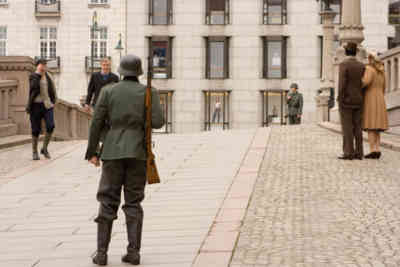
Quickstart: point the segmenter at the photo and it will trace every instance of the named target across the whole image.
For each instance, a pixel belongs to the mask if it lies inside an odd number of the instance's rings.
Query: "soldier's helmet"
[[[298,84],[296,83],[292,83],[290,86],[290,88],[293,88],[298,89]]]
[[[134,55],[130,54],[131,55],[126,55],[122,57],[118,71],[122,76],[139,76],[143,74],[142,64],[140,58]]]

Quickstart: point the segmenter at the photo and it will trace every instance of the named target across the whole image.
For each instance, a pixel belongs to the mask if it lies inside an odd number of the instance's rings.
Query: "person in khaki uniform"
[[[380,146],[380,133],[388,129],[389,126],[387,109],[384,95],[386,83],[385,79],[384,66],[375,53],[370,53],[368,57],[369,63],[366,67],[366,70],[362,80],[365,91],[363,115],[363,119],[362,126],[364,130],[368,132],[368,139],[370,146],[370,154],[366,155],[365,158],[379,159],[381,157]]]
[[[288,94],[287,99],[289,122],[290,125],[301,124],[301,119],[303,107],[303,98],[302,94],[298,92],[298,84],[294,83],[290,85],[291,92]]]
[[[339,65],[339,76],[338,97],[339,109],[342,127],[343,137],[343,155],[339,157],[339,159],[348,160],[356,159],[363,160],[363,144],[361,123],[362,121],[363,94],[362,87],[362,78],[366,67],[356,59],[357,49],[358,51],[357,44],[353,43],[348,43],[345,48],[347,58]],[[354,139],[355,141],[355,147],[354,144]]]
[[[138,76],[143,74],[141,60],[132,54],[122,57],[118,72],[125,78],[116,84],[110,85],[102,89],[94,111],[94,114],[90,128],[88,146],[85,158],[96,166],[100,166],[99,157],[96,153],[100,139],[105,127],[109,128],[105,136],[101,153],[102,167],[102,173],[96,199],[100,202],[99,212],[95,220],[98,226],[97,241],[97,252],[93,259],[93,263],[100,265],[106,265],[108,247],[110,242],[113,222],[117,218],[117,214],[120,203],[121,192],[123,188],[125,202],[122,208],[125,214],[128,238],[127,254],[122,257],[122,261],[136,265],[140,264],[140,254],[143,218],[143,211],[141,203],[144,198],[144,192],[146,181],[146,166],[145,131],[145,102],[146,86],[139,83]],[[165,124],[160,104],[160,98],[157,90],[152,89],[152,128],[160,128]]]

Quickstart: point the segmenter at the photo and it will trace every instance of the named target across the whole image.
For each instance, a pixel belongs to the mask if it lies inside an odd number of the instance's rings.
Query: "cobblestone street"
[[[341,154],[341,136],[315,126],[306,125],[301,126],[272,128],[266,154],[245,219],[242,226],[239,239],[230,267],[260,267],[264,266],[295,267],[384,267],[395,267],[400,265],[400,153],[383,149],[383,158],[379,161],[373,160],[339,161],[336,157]]]

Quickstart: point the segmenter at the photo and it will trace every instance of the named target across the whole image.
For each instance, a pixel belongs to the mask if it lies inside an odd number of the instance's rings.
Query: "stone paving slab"
[[[314,125],[302,125],[300,126],[272,127],[270,138],[260,174],[256,180],[255,189],[240,232],[240,236],[229,267],[270,267],[274,266],[285,267],[375,267],[379,266],[390,267],[400,267],[400,153],[392,150],[382,149],[382,160],[344,161],[336,159],[342,152],[342,136]]]
[[[0,187],[0,266],[43,267],[78,267],[93,266],[90,259],[96,248],[96,226],[93,220],[97,212],[98,206],[95,197],[101,170],[92,166],[83,160],[85,149],[85,143],[77,143],[64,150],[56,150],[54,155],[61,153],[56,160],[46,162],[34,168],[28,164],[23,173],[18,168],[6,174],[15,178]],[[193,264],[201,246],[213,227],[214,222],[231,186],[243,164],[243,160],[258,130],[247,131],[233,131],[186,135],[164,135],[156,136],[156,154],[163,183],[146,187],[146,198],[144,202],[145,217],[143,239],[142,266],[189,267]],[[127,245],[124,215],[119,211],[119,220],[115,223],[110,249],[109,266],[127,266],[119,261]],[[225,210],[223,214],[237,219],[241,212]],[[242,209],[247,206],[236,202],[230,202],[230,208],[236,206]]]

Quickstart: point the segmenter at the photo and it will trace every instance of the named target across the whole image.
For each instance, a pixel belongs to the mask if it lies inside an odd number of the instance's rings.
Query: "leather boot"
[[[107,259],[108,261],[107,253],[109,245],[111,239],[112,227],[112,222],[106,222],[108,223],[101,222],[103,223],[98,223],[97,228],[97,250],[96,254],[93,258],[93,263],[99,265],[103,266],[107,265]]]
[[[129,263],[133,265],[139,265],[140,263],[140,253],[142,229],[142,221],[143,220],[139,219],[137,220],[139,221],[127,222],[127,228],[128,240],[129,244],[127,248],[127,254],[125,254],[122,258],[122,262]]]
[[[32,139],[32,156],[33,160],[40,160],[40,158],[38,152],[38,142],[39,138],[33,136]]]
[[[47,149],[48,145],[50,142],[52,134],[46,132],[46,133],[43,144],[43,148],[41,150],[41,154],[42,154],[46,157],[44,158],[50,159],[51,157]]]

